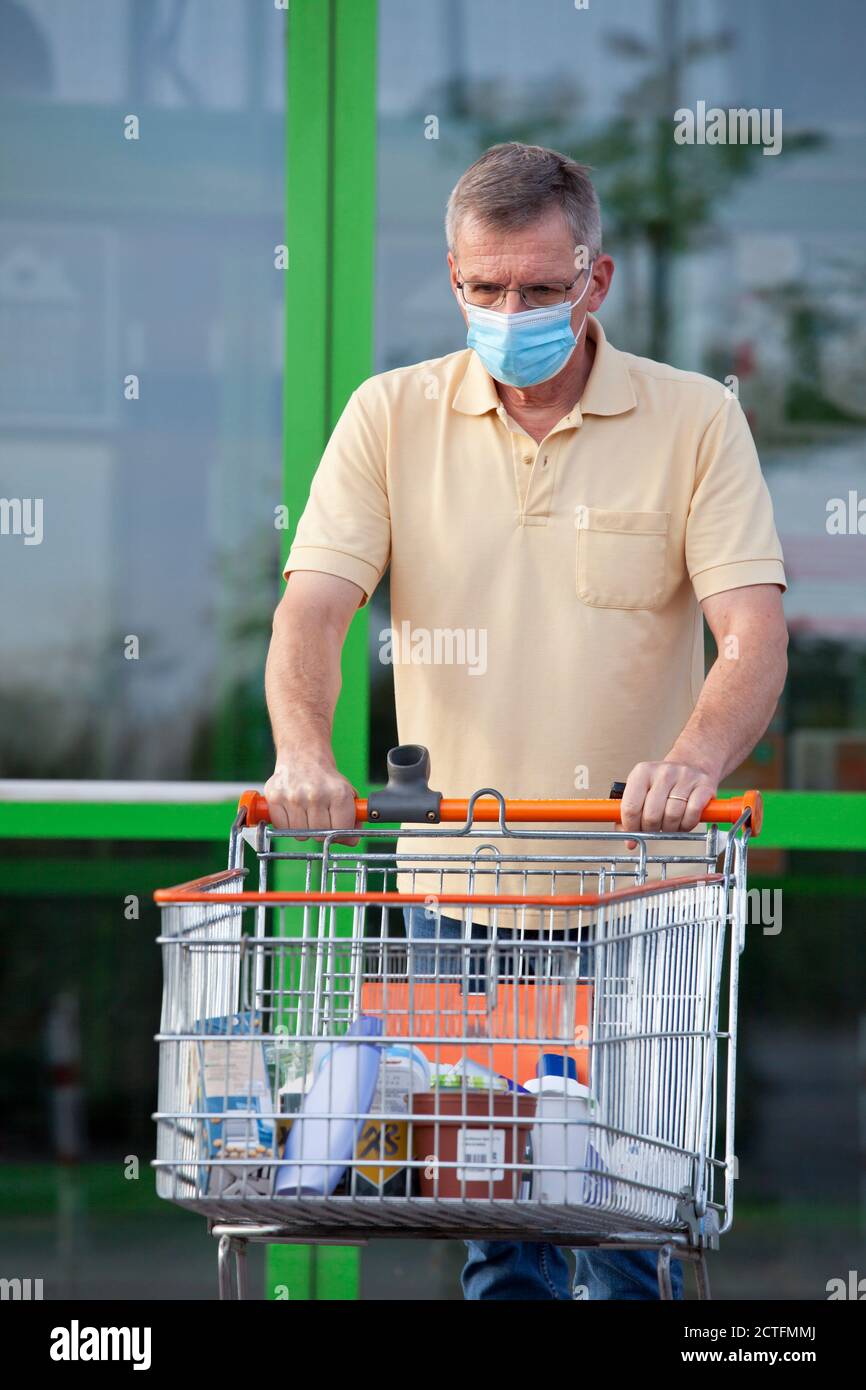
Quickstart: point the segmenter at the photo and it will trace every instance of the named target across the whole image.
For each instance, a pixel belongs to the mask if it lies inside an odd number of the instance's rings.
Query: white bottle
[[[578,1205],[583,1201],[584,1183],[589,1133],[589,1124],[596,1119],[596,1103],[589,1087],[578,1081],[575,1060],[547,1052],[539,1058],[537,1078],[527,1081],[526,1089],[537,1095],[536,1122],[532,1130],[533,1176],[532,1196],[535,1200],[562,1205]]]
[[[381,1046],[376,1040],[381,1036],[383,1026],[381,1018],[361,1015],[350,1026],[346,1034],[322,1055],[320,1068],[311,1088],[304,1096],[285,1143],[284,1161],[275,1171],[274,1194],[281,1196],[329,1196],[337,1186],[353,1155],[358,1134],[372,1102],[379,1073]]]

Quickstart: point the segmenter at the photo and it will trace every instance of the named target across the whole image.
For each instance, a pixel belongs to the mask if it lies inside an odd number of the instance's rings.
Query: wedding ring
[[[670,793],[667,799],[670,800],[672,799],[686,802],[690,799],[687,797],[677,796]]]

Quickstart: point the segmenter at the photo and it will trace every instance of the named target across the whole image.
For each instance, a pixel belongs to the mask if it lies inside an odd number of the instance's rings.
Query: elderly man
[[[787,641],[781,599],[785,576],[769,498],[745,418],[732,394],[714,380],[616,350],[594,316],[610,289],[614,261],[602,252],[599,204],[585,168],[549,149],[510,143],[490,148],[463,175],[451,194],[446,220],[451,288],[468,328],[466,349],[368,379],[352,395],[324,453],[286,566],[287,586],[275,616],[266,681],[277,763],[265,789],[275,825],[296,830],[354,826],[353,788],[339,773],[329,746],[343,641],[354,611],[368,600],[390,562],[392,623],[486,634],[484,672],[443,662],[394,664],[399,740],[428,745],[437,784],[455,797],[492,784],[511,797],[604,796],[628,768],[621,820],[625,830],[692,830],[722,778],[738,766],[767,727],[784,683]],[[467,1298],[571,1298],[567,1260],[557,1246],[474,1241],[462,1279]],[[594,1298],[657,1298],[656,1255],[646,1251],[576,1251],[575,1284]],[[719,652],[705,679],[701,611]],[[410,913],[410,934],[431,934],[422,910]],[[682,1267],[674,1264],[674,1294],[682,1298]],[[440,934],[456,934],[461,924],[441,919]]]

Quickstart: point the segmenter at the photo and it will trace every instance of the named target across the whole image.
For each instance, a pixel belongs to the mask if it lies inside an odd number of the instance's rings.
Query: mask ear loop
[[[587,281],[584,290],[579,296],[577,300],[573,302],[572,309],[578,305],[590,288],[592,280],[592,269],[594,265],[594,259],[587,269]],[[576,346],[587,320],[589,311],[587,310],[579,327],[574,334]]]
[[[578,299],[572,302],[572,308],[577,306],[588,292],[591,286],[592,280],[592,271],[594,264],[593,260],[587,268],[587,280],[584,289],[578,297]]]
[[[587,268],[587,280],[584,289],[574,302],[574,306],[580,303],[581,300],[588,291],[592,282],[592,272],[594,265],[594,260],[592,260]]]

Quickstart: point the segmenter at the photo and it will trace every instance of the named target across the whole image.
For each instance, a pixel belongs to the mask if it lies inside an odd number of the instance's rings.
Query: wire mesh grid
[[[163,909],[164,1000],[160,1036],[157,1184],[158,1194],[220,1221],[270,1223],[273,1230],[326,1238],[329,1233],[541,1236],[578,1241],[634,1233],[694,1232],[694,1219],[710,1212],[716,1231],[730,1225],[734,1031],[745,843],[727,836],[724,872],[711,872],[720,848],[714,837],[687,837],[683,855],[654,856],[649,835],[630,853],[617,835],[605,857],[581,855],[580,832],[563,832],[565,864],[532,856],[532,832],[483,832],[478,853],[462,844],[412,862],[373,836],[359,852],[339,849],[328,836],[314,853],[279,849],[280,836],[260,829],[237,836],[230,872],[194,886],[198,902],[168,902]],[[265,896],[273,864],[282,858],[302,866],[303,891]],[[243,840],[258,853],[258,893],[244,891]],[[522,875],[521,901],[497,892],[502,873]],[[534,1083],[542,1057],[556,1059],[550,1084]],[[416,868],[424,874],[425,891],[407,903]],[[441,891],[429,893],[431,871]]]

